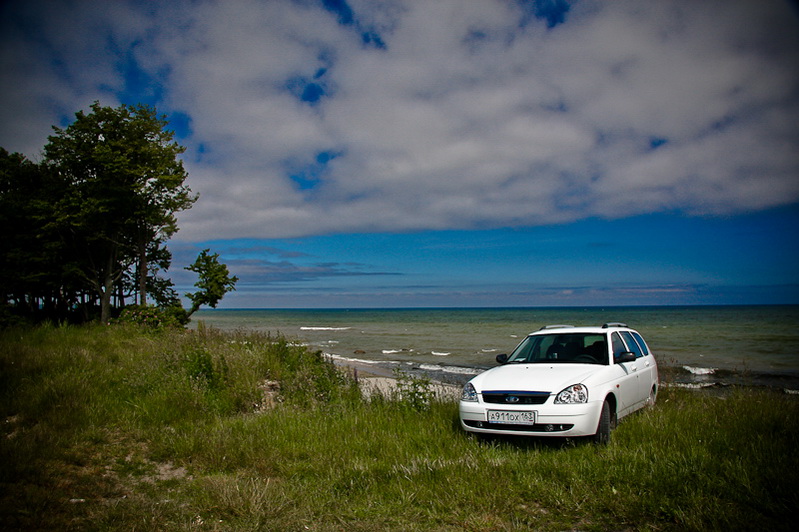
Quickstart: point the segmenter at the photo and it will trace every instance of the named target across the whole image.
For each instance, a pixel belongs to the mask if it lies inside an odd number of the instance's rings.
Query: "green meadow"
[[[433,396],[419,380],[403,379],[393,394],[363,397],[354,378],[317,354],[280,337],[244,332],[224,333],[200,326],[197,331],[154,331],[121,325],[79,327],[46,326],[0,331],[0,528],[6,530],[470,530],[792,530],[799,503],[799,396],[741,386],[717,394],[663,387],[656,406],[631,416],[619,425],[606,448],[581,441],[556,442],[524,439],[479,439],[459,429],[456,402]]]

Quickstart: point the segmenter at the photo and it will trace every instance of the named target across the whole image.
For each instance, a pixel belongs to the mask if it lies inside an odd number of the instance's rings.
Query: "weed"
[[[197,346],[189,349],[186,353],[186,368],[189,378],[212,390],[222,387],[226,382],[228,374],[228,367],[224,355],[219,355],[215,361],[205,346]]]
[[[395,368],[394,375],[396,382],[396,396],[394,399],[401,405],[411,409],[417,412],[424,412],[428,410],[435,395],[431,388],[431,380],[425,376],[421,377],[411,375]]]

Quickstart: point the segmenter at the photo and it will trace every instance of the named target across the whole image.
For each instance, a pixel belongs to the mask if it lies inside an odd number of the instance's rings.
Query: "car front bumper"
[[[464,430],[471,432],[487,434],[524,435],[544,437],[569,437],[590,436],[596,433],[603,402],[594,401],[582,404],[549,404],[512,407],[505,405],[490,404],[479,402],[460,401],[459,408],[461,425]],[[500,411],[525,412],[535,412],[535,424],[517,424],[495,423],[488,421],[488,410]]]

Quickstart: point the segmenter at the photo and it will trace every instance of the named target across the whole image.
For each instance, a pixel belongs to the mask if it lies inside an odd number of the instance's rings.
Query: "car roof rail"
[[[620,322],[609,322],[602,325],[602,328],[619,327],[628,327],[628,325],[624,323]]]
[[[557,325],[546,325],[540,328],[539,330],[555,329],[564,328],[571,328],[575,327],[573,325],[559,324]]]

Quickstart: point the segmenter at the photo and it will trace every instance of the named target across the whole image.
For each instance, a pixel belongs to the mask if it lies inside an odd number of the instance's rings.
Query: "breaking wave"
[[[310,326],[301,326],[299,330],[310,331],[339,331],[350,330],[352,327],[332,327]]]
[[[716,374],[717,368],[696,367],[688,366],[683,366],[683,369],[694,375],[711,375]]]
[[[444,366],[436,364],[420,364],[419,369],[427,371],[431,371],[467,375],[476,375],[482,372],[483,370],[475,368],[456,366]]]
[[[338,361],[346,363],[362,365],[376,365],[390,363],[394,363],[398,364],[398,362],[389,362],[383,361],[362,359],[347,357],[329,353],[322,354],[329,359],[334,361]]]

